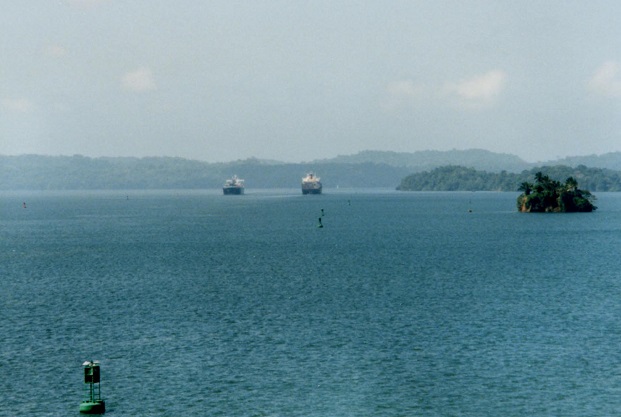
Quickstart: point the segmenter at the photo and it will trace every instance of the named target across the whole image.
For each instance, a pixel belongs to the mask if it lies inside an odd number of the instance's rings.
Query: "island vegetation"
[[[587,190],[582,190],[578,188],[578,183],[574,177],[568,177],[564,183],[553,179],[539,171],[535,175],[535,183],[525,182],[521,183],[518,190],[523,192],[517,197],[517,207],[520,212],[592,212],[597,208],[593,203],[595,197]]]
[[[403,191],[496,191],[515,192],[519,184],[530,181],[537,172],[541,171],[554,178],[563,178],[574,177],[586,189],[599,192],[621,192],[621,172],[609,169],[595,168],[579,165],[574,167],[559,165],[557,166],[543,166],[537,167],[517,173],[513,173],[505,171],[497,172],[489,172],[461,166],[442,166],[429,171],[414,173],[403,178],[397,189]]]

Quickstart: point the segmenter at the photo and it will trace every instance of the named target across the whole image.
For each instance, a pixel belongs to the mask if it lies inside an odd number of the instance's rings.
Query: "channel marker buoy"
[[[84,387],[85,399],[80,403],[79,412],[85,414],[101,414],[105,413],[105,401],[101,399],[100,376],[100,366],[98,361],[86,361],[83,363],[84,369]]]

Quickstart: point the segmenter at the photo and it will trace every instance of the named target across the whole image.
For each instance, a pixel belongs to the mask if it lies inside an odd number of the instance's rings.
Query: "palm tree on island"
[[[572,177],[567,178],[564,184],[550,178],[541,172],[535,173],[535,183],[524,182],[520,184],[518,190],[523,192],[517,199],[517,207],[519,212],[592,212],[598,208],[592,202],[597,198],[586,190],[580,190],[576,179]]]

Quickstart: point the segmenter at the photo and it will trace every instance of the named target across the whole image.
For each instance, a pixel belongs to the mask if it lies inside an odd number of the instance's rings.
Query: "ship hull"
[[[322,192],[322,187],[314,188],[304,188],[303,186],[302,191],[302,192],[304,195],[309,194],[321,194]]]
[[[223,194],[226,195],[243,195],[244,193],[244,188],[238,187],[224,187],[223,190]]]

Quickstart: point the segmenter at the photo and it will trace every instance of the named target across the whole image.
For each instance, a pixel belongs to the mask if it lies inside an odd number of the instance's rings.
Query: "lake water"
[[[77,416],[82,394],[82,361],[94,359],[101,361],[103,394],[109,416],[603,416],[621,414],[621,193],[597,193],[599,210],[586,214],[519,214],[515,208],[516,193],[403,193],[387,190],[326,190],[322,196],[302,196],[299,190],[249,190],[245,196],[223,196],[217,191],[103,192],[2,192],[0,201],[0,416]]]

